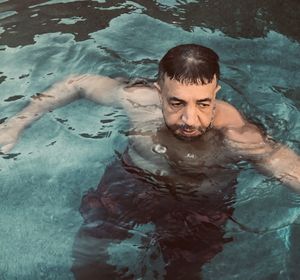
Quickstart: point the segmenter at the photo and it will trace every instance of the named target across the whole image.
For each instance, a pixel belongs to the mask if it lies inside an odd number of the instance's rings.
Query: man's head
[[[213,118],[215,105],[215,97],[217,92],[220,88],[218,81],[220,73],[219,71],[218,56],[213,50],[196,44],[187,44],[185,45],[180,45],[169,50],[161,60],[159,64],[159,69],[158,80],[156,85],[160,94],[162,105],[162,111],[166,124],[173,133],[177,136],[184,139],[194,139],[203,134],[211,124]]]

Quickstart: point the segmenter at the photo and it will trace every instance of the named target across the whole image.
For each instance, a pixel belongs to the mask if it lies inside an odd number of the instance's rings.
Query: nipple
[[[159,144],[155,144],[157,145],[153,145],[152,150],[154,152],[160,154],[165,154],[167,150],[167,149],[166,147]]]

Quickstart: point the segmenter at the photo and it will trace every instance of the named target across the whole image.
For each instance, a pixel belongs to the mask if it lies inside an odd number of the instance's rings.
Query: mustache
[[[181,124],[183,125],[178,125],[178,128],[182,130],[198,130],[199,128],[192,126],[187,125],[185,124]]]
[[[179,130],[183,130],[190,131],[196,130],[202,133],[204,133],[206,130],[206,128],[191,126],[190,126],[186,124],[176,125],[177,124],[169,126],[167,127],[173,131]]]
[[[201,127],[190,126],[186,124],[181,124],[183,125],[177,125],[177,129],[189,131],[193,131],[196,130],[202,132],[202,133],[205,132],[206,129],[205,129]]]

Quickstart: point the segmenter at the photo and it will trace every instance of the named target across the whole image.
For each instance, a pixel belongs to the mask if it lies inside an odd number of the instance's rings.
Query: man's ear
[[[154,86],[157,90],[159,94],[160,95],[158,95],[161,102],[162,102],[162,91],[160,85],[156,82],[154,82]]]
[[[161,95],[161,89],[160,85],[156,82],[154,82],[154,86],[158,91]]]
[[[214,97],[216,97],[216,95],[221,88],[220,84],[219,86],[218,84],[214,92]]]

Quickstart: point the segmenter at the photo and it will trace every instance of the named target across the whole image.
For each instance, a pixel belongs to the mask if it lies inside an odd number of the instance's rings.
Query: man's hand
[[[14,126],[11,124],[7,123],[3,123],[1,124],[0,125],[0,153],[8,153],[15,145],[21,132],[21,130],[18,126]]]

